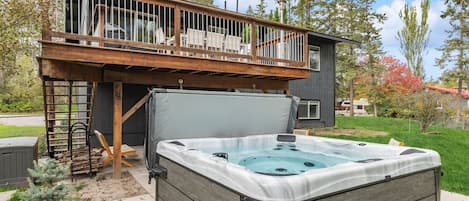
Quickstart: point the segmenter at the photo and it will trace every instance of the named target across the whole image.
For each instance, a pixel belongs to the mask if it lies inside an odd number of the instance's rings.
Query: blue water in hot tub
[[[350,160],[320,153],[314,153],[303,150],[294,144],[280,143],[269,149],[245,151],[231,151],[225,150],[228,157],[228,161],[245,167],[254,172],[262,174],[281,176],[296,175],[310,170],[324,168],[351,161]]]

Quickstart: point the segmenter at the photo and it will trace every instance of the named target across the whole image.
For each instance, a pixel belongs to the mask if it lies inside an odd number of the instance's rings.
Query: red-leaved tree
[[[383,75],[383,79],[381,88],[384,93],[388,96],[403,96],[421,90],[423,86],[423,83],[420,77],[413,75],[407,65],[406,65],[397,59],[391,56],[384,56],[381,61],[387,70]]]

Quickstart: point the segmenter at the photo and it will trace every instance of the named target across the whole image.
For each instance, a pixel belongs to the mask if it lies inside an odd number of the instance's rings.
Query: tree
[[[420,128],[421,132],[426,132],[429,127],[435,122],[437,118],[444,118],[450,115],[451,108],[447,107],[450,101],[449,97],[445,96],[438,92],[427,90],[422,90],[412,94],[408,96],[407,102],[412,116],[420,123]]]
[[[268,17],[266,13],[266,6],[267,8],[265,0],[260,0],[258,4],[256,5],[255,16],[261,18],[266,18]]]
[[[446,74],[451,76],[456,79],[458,90],[458,95],[461,97],[463,87],[463,83],[469,81],[469,57],[466,55],[469,55],[469,27],[468,29],[469,11],[467,8],[469,5],[469,1],[465,0],[445,0],[446,10],[442,12],[441,18],[449,19],[451,29],[447,30],[448,36],[443,46],[439,49],[442,53],[441,57],[436,60],[436,63],[442,68],[446,68],[446,65],[453,63],[457,65],[453,69],[445,71]],[[458,101],[458,109],[457,116],[459,116],[463,107],[461,103],[463,101]]]
[[[8,79],[4,81],[4,85],[0,94],[0,112],[30,112],[37,111],[41,110],[42,105],[41,88],[41,83],[37,76],[36,65],[33,60],[33,56],[28,54],[24,54],[19,56],[15,63],[15,67],[13,72],[9,74]]]
[[[423,88],[423,84],[422,80],[419,76],[413,75],[407,65],[403,63],[397,59],[391,56],[384,56],[381,61],[381,63],[385,68],[385,72],[382,78],[382,84],[379,89],[389,97],[398,96],[402,95],[403,96],[419,91]]]
[[[429,30],[427,21],[430,5],[428,0],[423,0],[420,5],[422,14],[418,20],[417,11],[415,7],[410,7],[408,3],[406,3],[404,9],[400,11],[399,15],[401,19],[404,23],[404,27],[397,33],[397,37],[400,42],[400,48],[402,53],[406,59],[407,63],[412,71],[412,73],[421,77],[424,78],[423,61],[423,54],[425,54],[427,49],[430,30]]]
[[[48,9],[46,6],[38,8],[37,1],[23,0],[10,0],[6,1],[0,1],[0,29],[0,66],[0,110],[7,110],[11,112],[23,111],[40,110],[42,105],[37,104],[41,91],[39,87],[40,82],[37,77],[36,64],[33,57],[37,54],[39,48],[36,42],[40,35],[40,29],[42,21],[41,14],[43,9]]]
[[[254,16],[255,14],[253,9],[251,5],[249,5],[247,9],[246,14],[249,15]]]
[[[212,0],[190,0],[190,1],[201,4],[210,6],[214,6],[214,1]]]
[[[44,163],[39,163],[34,161],[34,169],[28,169],[30,176],[28,179],[29,185],[29,189],[19,195],[24,200],[51,200],[49,201],[77,200],[69,196],[70,192],[79,190],[82,186],[80,185],[76,186],[59,182],[64,179],[69,175],[69,169],[66,167],[60,164],[54,159],[49,159]]]
[[[386,15],[372,11],[372,5],[376,2],[373,0],[364,0],[360,3],[362,4],[361,9],[368,14],[362,15],[363,19],[361,24],[359,24],[359,28],[364,34],[362,45],[362,50],[367,59],[363,62],[364,64],[365,73],[369,75],[370,81],[370,89],[368,92],[368,96],[373,106],[373,113],[375,117],[378,116],[378,104],[380,96],[379,89],[379,78],[384,70],[383,65],[379,65],[379,57],[383,54],[381,37],[380,32],[381,30],[376,27],[376,23],[383,23]]]

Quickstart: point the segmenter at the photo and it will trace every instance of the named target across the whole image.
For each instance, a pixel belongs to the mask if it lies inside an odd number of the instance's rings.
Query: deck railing
[[[156,0],[51,0],[50,5],[49,22],[43,33],[48,38],[54,41],[60,41],[102,47],[121,48],[167,54],[261,64],[292,67],[307,68],[307,44],[307,30],[218,9],[178,0],[164,1]]]

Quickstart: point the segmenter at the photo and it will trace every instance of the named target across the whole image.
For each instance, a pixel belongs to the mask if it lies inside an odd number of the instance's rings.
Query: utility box
[[[0,186],[27,186],[27,178],[29,175],[27,169],[33,167],[33,161],[38,159],[38,137],[14,137],[12,138],[8,138],[0,139]]]

